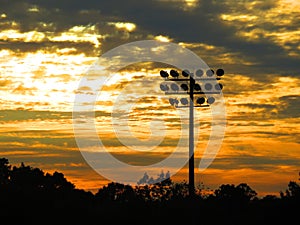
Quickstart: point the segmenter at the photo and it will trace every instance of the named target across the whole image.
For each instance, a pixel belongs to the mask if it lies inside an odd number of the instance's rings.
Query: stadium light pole
[[[187,70],[183,70],[180,75],[178,71],[172,69],[169,73],[165,70],[161,70],[160,73],[161,77],[164,78],[164,82],[160,86],[161,90],[165,92],[166,95],[184,95],[188,94],[189,100],[185,98],[181,98],[179,102],[177,99],[170,98],[169,100],[170,104],[176,108],[189,108],[189,175],[189,181],[188,185],[189,189],[189,195],[194,197],[195,191],[195,186],[194,163],[194,107],[208,107],[215,102],[215,98],[211,96],[207,98],[203,97],[198,97],[195,105],[194,100],[195,95],[209,95],[220,94],[223,88],[222,84],[218,83],[213,87],[212,83],[207,82],[204,84],[200,84],[196,82],[205,81],[221,80],[221,78],[224,74],[224,70],[219,68],[216,72],[217,77],[214,76],[214,71],[210,69],[205,71],[198,69],[194,74]]]

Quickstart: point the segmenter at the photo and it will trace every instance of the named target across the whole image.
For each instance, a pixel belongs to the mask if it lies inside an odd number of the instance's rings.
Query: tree
[[[297,182],[293,181],[291,181],[288,183],[288,187],[285,192],[286,193],[280,192],[281,199],[282,198],[295,198],[300,199],[300,186]],[[300,176],[300,171],[299,173],[299,178]],[[298,179],[299,181],[300,179],[300,178]]]
[[[242,183],[237,186],[236,186],[232,184],[224,184],[219,187],[214,193],[217,199],[225,200],[230,201],[237,201],[245,203],[250,201],[254,199],[257,195],[257,194],[251,187],[244,183]]]
[[[10,177],[11,183],[14,187],[24,189],[31,189],[31,190],[39,188],[43,188],[44,184],[44,173],[41,169],[37,168],[32,168],[31,166],[27,166],[22,162],[20,166],[21,167],[18,167],[14,166],[11,172],[11,176]]]
[[[75,185],[68,181],[67,180],[64,176],[64,174],[56,171],[52,175],[48,173],[46,174],[45,179],[44,185],[46,189],[62,190],[66,191],[73,190],[75,187]]]
[[[0,186],[6,185],[10,182],[9,181],[11,170],[11,165],[9,163],[8,159],[4,158],[0,158]]]
[[[95,197],[101,201],[110,201],[123,202],[127,202],[131,201],[135,198],[135,194],[133,189],[130,185],[126,185],[118,183],[112,182],[100,189],[98,191],[95,196]]]
[[[288,188],[285,193],[286,193],[284,197],[284,194],[281,194],[282,197],[295,198],[300,198],[300,188],[299,184],[293,181],[290,181],[288,185]]]

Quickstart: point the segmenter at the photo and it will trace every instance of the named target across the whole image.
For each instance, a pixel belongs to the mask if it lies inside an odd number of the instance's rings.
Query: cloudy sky
[[[236,0],[129,0],[125,1],[117,0],[55,1],[28,0],[22,1],[0,0],[0,153],[0,157],[7,157],[13,165],[17,165],[22,162],[40,168],[48,172],[60,171],[79,188],[91,190],[96,189],[109,181],[94,171],[84,159],[76,143],[72,123],[72,112],[75,94],[91,91],[88,87],[78,87],[80,80],[97,60],[99,56],[120,45],[134,41],[147,40],[175,43],[194,52],[212,69],[223,68],[226,73],[222,81],[227,116],[226,133],[220,150],[216,158],[209,168],[202,172],[197,172],[196,183],[202,182],[210,188],[216,188],[221,184],[246,182],[260,194],[271,193],[276,194],[285,189],[289,180],[297,180],[300,169],[300,107],[300,0],[268,0],[264,1]],[[119,160],[136,165],[151,163],[161,160],[173,151],[177,144],[180,131],[180,121],[176,110],[169,106],[167,99],[158,98],[148,93],[131,111],[128,124],[133,135],[137,138],[146,140],[151,133],[150,124],[151,118],[163,117],[166,124],[166,135],[164,141],[152,151],[144,152],[131,152],[117,138],[112,127],[111,113],[114,99],[120,91],[133,81],[147,77],[153,77],[159,80],[159,70],[169,66],[146,63],[125,68],[117,73],[117,79],[109,81],[97,101],[96,128],[104,144]],[[200,116],[195,125],[199,131],[199,139],[196,144],[196,161],[198,162],[207,144],[211,128],[210,110],[197,108],[196,113]],[[174,180],[187,180],[187,169],[184,167],[174,175]]]

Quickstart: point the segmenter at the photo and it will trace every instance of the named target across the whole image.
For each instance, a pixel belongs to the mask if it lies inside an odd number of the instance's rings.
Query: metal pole
[[[194,89],[195,81],[191,75],[190,76],[190,81],[189,79],[190,85],[190,95],[189,114],[189,195],[192,196],[195,194],[194,177]]]

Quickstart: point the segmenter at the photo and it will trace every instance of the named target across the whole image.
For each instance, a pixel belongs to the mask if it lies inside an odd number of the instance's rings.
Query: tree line
[[[257,192],[244,182],[238,185],[228,184],[222,184],[215,190],[208,193],[200,186],[196,188],[196,194],[191,197],[188,192],[188,184],[184,182],[173,182],[170,177],[164,177],[163,173],[157,178],[158,184],[147,184],[147,180],[152,179],[147,174],[137,183],[145,185],[133,186],[112,182],[102,187],[95,193],[76,188],[74,184],[67,180],[63,173],[57,172],[50,174],[22,163],[18,166],[11,166],[8,159],[0,157],[0,224],[6,225],[19,224],[76,224],[80,225],[97,224],[204,224],[272,224],[287,223],[298,219],[297,214],[300,208],[300,184],[294,181],[289,182],[285,191],[280,192],[280,196],[268,195],[261,198],[257,198]]]

